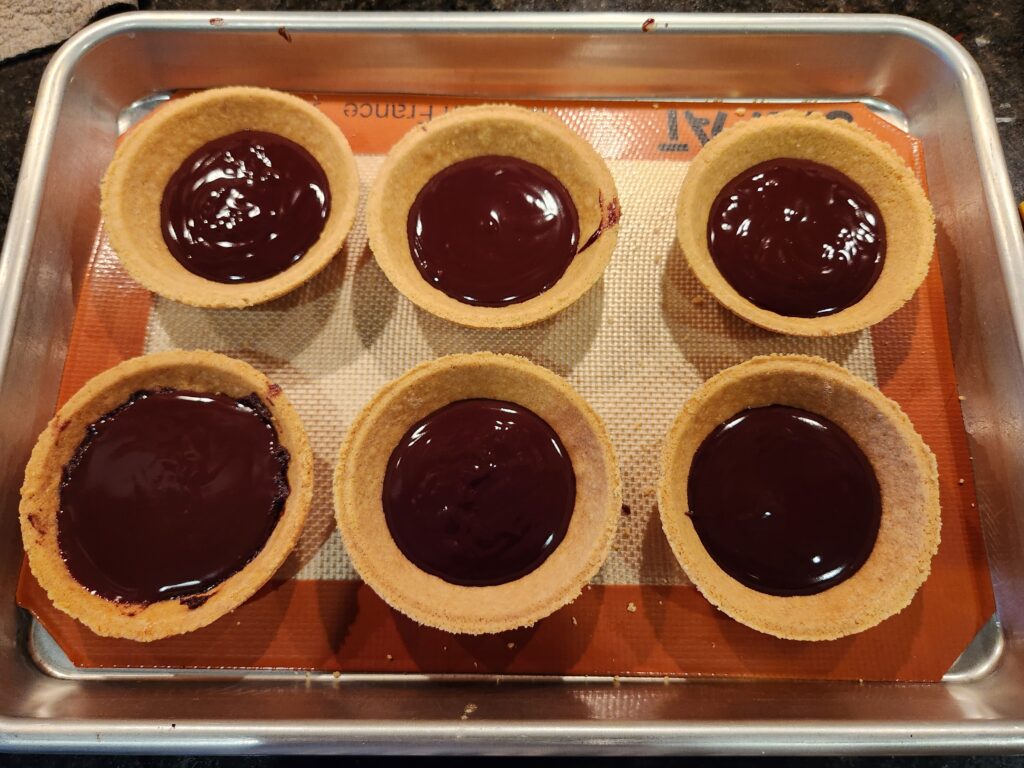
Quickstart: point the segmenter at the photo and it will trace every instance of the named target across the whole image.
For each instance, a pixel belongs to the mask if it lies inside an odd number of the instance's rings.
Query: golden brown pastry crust
[[[250,306],[273,299],[291,291],[320,272],[341,249],[355,217],[359,191],[358,175],[352,150],[339,128],[316,108],[294,96],[265,88],[227,87],[203,91],[166,104],[130,131],[120,144],[101,184],[101,213],[110,242],[128,272],[146,288],[166,298],[199,307],[221,308]],[[243,130],[259,130],[277,134],[300,144],[314,156],[328,178],[332,207],[319,239],[297,263],[273,277],[258,282],[229,284],[208,280],[187,270],[168,251],[161,232],[160,205],[168,180],[188,156],[211,140]]]
[[[382,270],[396,288],[418,306],[438,316],[467,326],[499,328],[521,327],[543,320],[570,306],[601,278],[614,250],[618,235],[619,203],[615,184],[607,165],[591,146],[556,118],[511,105],[486,105],[460,108],[411,130],[391,149],[369,193],[367,203],[367,223],[370,248]],[[452,164],[481,155],[499,155],[515,157],[540,166],[562,181],[578,211],[581,247],[599,227],[602,233],[589,247],[577,254],[561,279],[547,291],[527,301],[502,307],[472,306],[450,297],[424,280],[413,262],[407,235],[407,216],[417,194],[432,177]]]
[[[493,633],[530,625],[575,599],[606,558],[613,540],[621,508],[620,478],[613,450],[601,420],[567,382],[550,371],[517,356],[477,353],[453,355],[421,364],[381,389],[355,420],[344,441],[334,479],[335,510],[342,539],[358,573],[388,604],[420,623],[452,632],[471,634]],[[576,475],[577,495],[570,526],[562,543],[538,568],[517,580],[496,586],[472,587],[451,584],[416,567],[402,554],[389,533],[381,504],[384,475],[391,452],[411,425],[449,402],[478,397],[508,400],[529,408],[556,430],[568,453]]]
[[[760,356],[711,377],[686,404],[668,434],[662,457],[659,503],[662,526],[676,556],[691,580],[708,600],[740,623],[777,637],[798,640],[830,640],[862,631],[905,609],[929,574],[931,561],[939,545],[941,524],[937,467],[934,456],[899,406],[872,386],[836,364],[814,357],[795,355]],[[748,588],[724,572],[705,550],[687,514],[687,481],[694,452],[713,429],[743,409],[774,404],[799,407],[830,419],[848,433],[871,461],[882,495],[882,518],[874,549],[862,568],[846,580],[817,595],[785,597],[768,595]]]
[[[821,115],[790,111],[736,124],[715,137],[699,153],[685,176],[677,208],[677,237],[683,253],[696,277],[723,305],[752,324],[780,333],[810,336],[827,336],[854,332],[878,323],[906,304],[926,277],[934,250],[934,213],[917,178],[892,148],[863,129],[841,120],[829,120]],[[860,185],[876,203],[885,223],[887,244],[883,269],[875,285],[861,301],[835,314],[812,318],[789,317],[758,307],[739,294],[718,271],[707,247],[707,227],[710,208],[723,186],[748,168],[771,159],[782,157],[812,160],[833,167]]]
[[[191,631],[206,625],[235,609],[267,582],[288,555],[301,532],[312,499],[313,456],[299,417],[280,388],[247,363],[207,351],[170,351],[130,359],[92,378],[60,409],[41,434],[28,462],[21,492],[20,519],[22,535],[31,570],[56,607],[89,627],[99,635],[149,641]],[[161,387],[218,393],[240,398],[256,393],[270,412],[281,443],[291,454],[287,475],[290,491],[277,525],[263,549],[247,566],[204,594],[208,600],[192,609],[176,598],[145,605],[118,603],[94,594],[73,578],[60,555],[57,536],[57,518],[62,470],[76,452],[89,425],[124,402],[136,391]]]

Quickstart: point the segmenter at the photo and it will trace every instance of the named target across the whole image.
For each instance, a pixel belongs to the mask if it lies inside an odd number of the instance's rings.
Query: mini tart
[[[828,336],[849,333],[871,326],[895,312],[911,298],[927,274],[934,249],[934,214],[920,183],[894,150],[865,130],[844,121],[790,111],[737,124],[715,137],[701,150],[687,172],[677,206],[677,239],[688,263],[697,278],[721,304],[750,323],[775,332],[803,336]],[[735,290],[717,269],[708,248],[707,231],[710,209],[722,188],[746,169],[775,158],[805,159],[835,168],[862,187],[875,202],[884,220],[887,243],[884,265],[876,283],[859,302],[834,314],[813,318],[791,317],[758,307]]]
[[[759,356],[720,373],[708,380],[684,406],[668,434],[662,456],[658,494],[662,526],[675,555],[693,583],[709,601],[736,620],[756,630],[782,638],[798,640],[830,640],[863,631],[904,610],[929,575],[931,561],[939,546],[941,521],[936,459],[899,406],[872,386],[836,364],[814,357],[795,355]],[[878,535],[872,552],[863,566],[846,580],[816,595],[780,597],[749,589],[722,570],[705,549],[688,515],[687,487],[692,457],[705,438],[720,424],[744,409],[775,404],[799,407],[833,421],[853,439],[871,463],[881,490],[882,512]]]
[[[199,629],[237,608],[267,582],[291,551],[302,529],[311,502],[313,465],[312,453],[299,417],[280,388],[247,363],[207,351],[172,351],[132,358],[92,378],[62,407],[42,432],[29,459],[21,492],[20,517],[22,536],[31,571],[56,607],[89,627],[97,635],[150,641]],[[287,480],[291,489],[275,529],[261,551],[244,568],[206,592],[144,605],[111,601],[93,593],[71,576],[58,546],[57,514],[60,506],[60,487],[63,469],[79,447],[88,426],[123,403],[138,390],[168,388],[217,393],[240,399],[256,392],[271,415],[281,445],[290,452]],[[201,596],[206,600],[192,609],[185,603]]]
[[[339,128],[316,108],[295,96],[267,89],[247,87],[227,87],[200,92],[166,104],[124,136],[101,184],[101,213],[111,243],[127,271],[146,288],[167,298],[198,307],[235,308],[258,304],[288,293],[320,272],[340,250],[354,220],[358,200],[359,182],[354,157],[347,141]],[[275,276],[256,282],[228,284],[206,279],[184,268],[167,249],[161,230],[161,202],[170,177],[192,153],[212,140],[244,130],[265,131],[282,136],[304,147],[316,160],[328,178],[332,206],[319,238],[297,262]]]
[[[557,118],[511,105],[488,105],[460,108],[411,130],[390,151],[369,193],[367,203],[367,227],[370,247],[381,269],[396,288],[416,305],[442,318],[471,327],[508,328],[529,325],[556,314],[578,300],[602,276],[617,243],[620,210],[617,190],[609,169],[593,148]],[[407,236],[408,213],[420,190],[439,172],[458,162],[484,155],[511,156],[536,165],[551,173],[565,186],[578,212],[581,249],[595,231],[601,233],[591,245],[577,254],[562,277],[544,293],[522,302],[499,307],[474,306],[458,301],[424,281],[413,260]]]
[[[362,579],[391,606],[421,624],[456,633],[476,634],[493,633],[531,625],[575,599],[607,558],[614,536],[621,507],[620,479],[614,453],[602,422],[588,405],[561,377],[518,356],[477,353],[446,356],[420,365],[384,387],[360,413],[344,440],[334,481],[335,510],[343,542]],[[382,505],[383,480],[390,454],[411,425],[449,403],[470,398],[490,398],[511,401],[534,411],[558,434],[572,462],[576,479],[576,499],[569,527],[562,542],[539,567],[519,579],[495,586],[459,586],[423,571],[407,559],[390,536]]]

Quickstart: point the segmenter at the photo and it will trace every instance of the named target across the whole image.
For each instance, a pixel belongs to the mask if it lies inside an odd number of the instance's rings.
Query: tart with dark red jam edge
[[[216,353],[172,351],[130,359],[93,378],[59,410],[40,436],[29,460],[21,493],[20,524],[31,571],[56,607],[100,635],[149,641],[198,629],[235,609],[266,583],[286,558],[301,532],[311,502],[313,457],[301,422],[281,389],[248,364]]]
[[[520,357],[478,353],[448,356],[418,366],[380,390],[354,421],[342,446],[334,482],[335,508],[342,539],[359,575],[386,603],[419,623],[455,633],[485,634],[531,625],[575,599],[604,562],[612,544],[621,507],[620,479],[614,454],[602,421],[563,378]]]
[[[166,298],[201,307],[242,307],[264,302],[291,291],[320,272],[341,249],[355,216],[359,186],[354,157],[342,131],[316,108],[295,96],[261,88],[229,87],[200,92],[166,104],[124,136],[102,183],[101,210],[110,242],[128,272],[146,288]]]
[[[935,458],[900,407],[874,387],[839,366],[816,357],[773,354],[756,358],[712,376],[688,401],[669,432],[662,455],[659,504],[663,528],[675,555],[691,580],[710,602],[739,622],[775,637],[798,640],[830,640],[863,631],[904,610],[928,576],[940,539],[939,489]]]
[[[616,188],[608,167],[594,149],[557,118],[510,105],[462,107],[414,128],[391,149],[370,191],[366,207],[369,244],[380,267],[395,287],[415,304],[440,317],[472,327],[518,327],[544,320],[571,305],[600,279],[616,246],[620,208]]]
[[[860,127],[816,114],[788,112],[735,124],[711,140],[696,156],[683,183],[677,209],[677,238],[692,272],[721,304],[747,321],[769,330],[793,335],[824,336],[855,332],[881,321],[906,304],[926,277],[934,249],[934,213],[919,182],[894,149]]]

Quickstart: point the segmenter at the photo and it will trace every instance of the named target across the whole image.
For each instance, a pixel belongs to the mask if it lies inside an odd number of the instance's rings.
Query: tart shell
[[[830,640],[863,631],[904,610],[930,573],[931,561],[939,546],[941,524],[937,465],[933,454],[898,405],[872,386],[836,364],[814,357],[795,355],[770,355],[757,358],[725,370],[707,381],[686,404],[668,434],[663,453],[658,495],[662,526],[675,555],[693,583],[709,601],[740,623],[776,637],[798,640]],[[877,540],[867,561],[856,573],[837,585],[815,595],[778,597],[748,588],[722,570],[705,549],[688,515],[687,487],[692,458],[704,439],[720,424],[746,408],[775,404],[794,406],[828,418],[848,433],[870,461],[881,489],[882,513]]]
[[[841,120],[830,120],[821,115],[790,111],[737,124],[715,137],[701,150],[687,172],[677,205],[677,237],[684,256],[697,278],[721,304],[750,323],[779,333],[808,336],[828,336],[855,332],[883,320],[908,302],[927,275],[934,249],[935,234],[933,210],[919,182],[895,150],[865,130]],[[722,188],[746,169],[775,158],[793,158],[813,161],[835,168],[862,187],[878,206],[886,228],[886,249],[882,272],[869,292],[855,304],[836,313],[813,318],[789,317],[758,307],[734,289],[715,266],[706,241],[710,209]]]
[[[370,248],[382,270],[397,290],[418,306],[442,318],[472,327],[510,328],[528,325],[552,316],[575,302],[601,278],[617,242],[620,208],[615,184],[607,165],[588,143],[554,117],[511,105],[486,105],[460,108],[411,130],[391,149],[368,195],[367,223]],[[600,234],[587,249],[579,251],[562,277],[546,292],[525,301],[500,307],[473,306],[456,300],[425,281],[415,266],[408,241],[407,222],[410,209],[422,187],[439,172],[462,160],[485,155],[511,156],[538,165],[559,179],[571,196],[578,213],[581,248],[596,231]]]
[[[127,134],[118,148],[101,184],[101,213],[110,242],[127,271],[146,288],[166,298],[199,307],[234,308],[258,304],[288,293],[320,272],[341,249],[355,217],[359,191],[359,182],[354,156],[342,131],[317,109],[296,96],[267,89],[248,87],[228,87],[203,91],[166,104]],[[332,206],[319,238],[297,262],[275,276],[256,282],[230,284],[209,280],[189,271],[174,258],[164,242],[161,226],[161,200],[170,177],[192,153],[212,140],[243,130],[267,131],[292,140],[312,154],[327,176]]]
[[[493,633],[531,625],[576,598],[605,561],[613,540],[621,508],[620,478],[614,454],[603,424],[586,402],[559,376],[518,356],[477,353],[453,355],[420,365],[381,389],[355,420],[343,444],[334,482],[335,508],[341,536],[354,565],[365,582],[391,606],[421,624],[456,633],[476,634]],[[577,493],[570,525],[562,542],[539,567],[517,580],[494,586],[460,586],[422,571],[404,556],[389,533],[382,505],[383,480],[390,454],[411,425],[446,404],[469,398],[499,398],[527,407],[547,422],[559,436],[571,460],[576,477]]]
[[[92,378],[62,407],[42,432],[29,459],[21,492],[20,525],[31,571],[56,607],[89,627],[98,635],[148,641],[195,630],[234,610],[266,583],[287,557],[301,532],[312,498],[313,455],[299,417],[280,388],[247,363],[207,351],[170,351],[130,359]],[[90,424],[128,400],[136,391],[162,387],[219,393],[238,399],[256,393],[270,413],[281,444],[291,454],[287,474],[290,491],[276,527],[260,552],[242,569],[204,593],[155,602],[148,605],[115,602],[94,594],[73,578],[59,551],[57,519],[62,471],[77,450]]]

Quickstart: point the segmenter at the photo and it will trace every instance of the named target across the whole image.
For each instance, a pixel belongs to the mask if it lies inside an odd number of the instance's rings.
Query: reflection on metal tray
[[[30,630],[28,644],[31,658],[46,673],[57,678],[69,680],[142,680],[193,678],[210,679],[268,679],[332,681],[343,678],[345,682],[362,681],[384,681],[423,682],[437,679],[437,675],[378,673],[356,674],[348,673],[339,677],[327,672],[312,673],[299,670],[252,669],[244,670],[222,669],[92,669],[76,667],[42,625],[33,619]],[[993,617],[980,631],[943,678],[944,682],[964,683],[980,679],[989,674],[998,662],[1004,648],[1004,640],[997,617]],[[561,680],[600,684],[614,681],[612,677],[580,676],[562,676]],[[473,679],[495,683],[495,676],[477,675]],[[451,675],[452,679],[470,679],[468,675]],[[653,684],[650,679],[637,678],[635,682]],[[537,680],[551,682],[551,677],[538,675]],[[516,676],[518,682],[525,680],[524,676]],[[665,680],[657,680],[654,684],[661,684]],[[684,679],[675,679],[676,684]]]
[[[231,14],[215,21],[205,14],[133,14],[98,24],[71,41],[54,59],[42,86],[0,268],[0,351],[4,399],[26,406],[3,411],[5,513],[0,516],[0,594],[13,594],[20,549],[15,514],[21,469],[35,435],[52,411],[77,290],[98,218],[95,187],[108,161],[124,107],[174,89],[250,82],[286,90],[411,93],[496,98],[575,98],[685,100],[855,101],[867,102],[924,143],[931,196],[940,220],[939,243],[953,346],[1003,634],[992,623],[941,684],[914,685],[689,681],[669,686],[568,679],[557,685],[525,681],[420,680],[268,674],[203,678],[174,672],[140,686],[104,672],[101,679],[63,679],[51,653],[46,675],[27,654],[44,659],[46,642],[10,604],[0,610],[0,744],[9,748],[78,748],[219,751],[645,751],[820,752],[1018,749],[1024,741],[1024,700],[1020,699],[1021,557],[1022,491],[1007,479],[1021,476],[1022,372],[1021,238],[984,85],[974,65],[954,42],[928,26],[899,17],[660,16],[650,32],[640,31],[646,18],[630,15],[437,15]],[[287,26],[292,43],[276,31]]]

